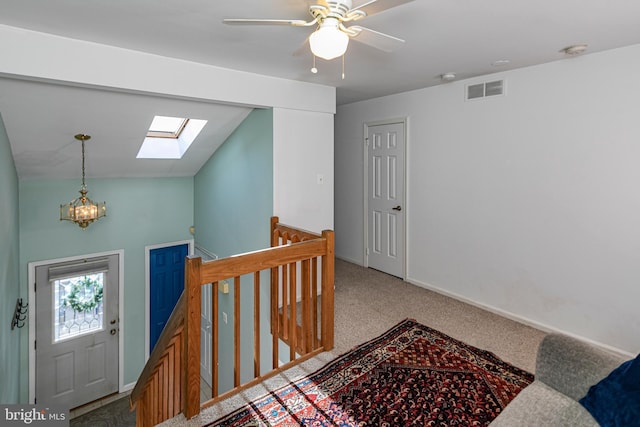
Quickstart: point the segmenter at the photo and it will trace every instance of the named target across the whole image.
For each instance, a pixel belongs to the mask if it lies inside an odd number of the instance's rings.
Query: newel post
[[[185,329],[185,341],[183,344],[184,353],[183,360],[183,378],[182,385],[183,411],[186,418],[189,419],[200,413],[200,362],[201,350],[200,346],[201,298],[201,258],[188,256],[186,260],[185,269],[185,288],[184,290],[186,298]]]
[[[334,243],[334,232],[330,230],[323,230],[322,235],[326,242],[326,254],[322,258],[322,266],[321,301],[322,309],[321,320],[322,318],[321,329],[322,343],[325,351],[329,351],[333,349],[334,345],[334,276],[335,272]]]

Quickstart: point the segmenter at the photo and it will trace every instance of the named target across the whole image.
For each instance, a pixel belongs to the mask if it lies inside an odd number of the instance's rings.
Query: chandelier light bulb
[[[349,36],[338,28],[339,22],[336,18],[327,17],[320,25],[320,28],[310,35],[309,41],[312,53],[316,56],[329,60],[344,55],[347,49],[349,40]]]

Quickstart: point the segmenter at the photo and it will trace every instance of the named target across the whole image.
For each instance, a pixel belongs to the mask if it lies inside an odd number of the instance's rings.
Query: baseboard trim
[[[131,390],[135,387],[136,383],[137,382],[133,382],[122,386],[119,391],[119,393],[123,393],[127,392]]]
[[[414,285],[460,301],[490,312],[523,324],[540,330],[547,333],[560,333],[591,344],[628,358],[634,358],[636,355],[613,346],[599,342],[589,338],[545,324],[511,312],[486,304],[478,302],[461,295],[413,278],[407,278],[406,281]]]
[[[362,260],[360,260],[352,259],[348,257],[344,257],[339,255],[335,255],[335,258],[347,262],[360,266],[364,267],[364,264]]]

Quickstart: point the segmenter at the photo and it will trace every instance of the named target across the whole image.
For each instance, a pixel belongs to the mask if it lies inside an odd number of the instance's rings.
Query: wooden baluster
[[[291,295],[289,291],[288,284],[290,280],[288,274],[290,272],[287,266],[283,265],[282,268],[282,295],[283,299],[282,304],[282,310],[283,314],[282,319],[282,337],[285,342],[290,341],[290,330],[289,326],[290,322],[289,319],[291,312],[289,309],[290,305],[290,301]],[[285,245],[289,243],[289,233],[285,232],[281,232],[281,245]]]
[[[298,293],[297,282],[297,270],[298,264],[293,262],[293,268],[291,271],[292,278],[294,278],[295,284],[294,291],[295,292],[291,293],[295,295],[290,297],[290,302],[292,309],[290,316],[293,320],[291,329],[295,332],[292,336],[290,340],[292,344],[295,351],[297,352],[300,347],[301,349],[301,344],[300,342],[303,334],[299,333],[301,328],[298,324],[298,314],[297,306],[298,298],[297,291]],[[293,232],[290,235],[290,244],[300,243],[300,237],[297,233]]]
[[[240,360],[240,277],[237,275],[234,279],[234,386],[237,387],[240,385],[240,375],[241,371]]]
[[[135,407],[136,411],[136,425],[137,427],[141,427],[145,426],[144,420],[145,420],[146,395],[146,394],[138,400]]]
[[[281,327],[282,333],[281,338],[286,341],[289,339],[288,316],[288,291],[288,266],[286,265],[281,266],[282,270],[282,279],[281,283],[282,295],[282,322]]]
[[[161,361],[156,374],[157,378],[157,397],[156,418],[159,423],[162,419],[163,413],[163,376],[162,361]]]
[[[318,257],[313,257],[311,264],[311,291],[312,319],[312,337],[313,341],[312,348],[314,351],[318,346]]]
[[[183,347],[185,339],[184,329],[181,327],[178,339],[176,340],[174,353],[175,359],[175,381],[174,402],[174,406],[176,414],[183,410],[182,403],[182,382],[183,372],[182,368],[183,356]]]
[[[219,373],[218,369],[219,347],[218,341],[219,331],[218,327],[219,303],[218,298],[219,284],[217,281],[212,283],[212,330],[212,383],[212,397],[218,397],[218,389]]]
[[[279,353],[279,338],[280,334],[279,319],[279,311],[278,307],[279,303],[278,292],[278,281],[279,279],[278,268],[272,268],[271,271],[271,313],[272,348],[272,368],[275,369],[278,367]]]
[[[157,412],[158,400],[159,400],[157,387],[158,384],[157,379],[157,372],[153,375],[151,391],[152,407],[151,415],[151,419],[153,424],[158,424],[157,416]]]
[[[171,345],[168,349],[167,358],[167,386],[167,397],[166,395],[167,403],[167,412],[168,418],[175,416],[174,409],[174,403],[173,396],[175,384],[174,382],[175,364],[175,346]],[[173,342],[176,338],[174,335]]]
[[[254,273],[254,344],[254,378],[259,377],[260,375],[260,271]]]
[[[289,330],[290,361],[295,360],[297,333],[297,300],[296,277],[297,279],[296,270],[296,263],[289,264],[290,272],[289,270],[290,296],[290,307]]]
[[[164,421],[169,418],[168,410],[169,382],[168,358],[168,354],[163,358],[161,375],[162,379],[162,386],[161,401],[162,405],[161,410],[161,417]]]
[[[304,355],[310,351],[311,339],[310,299],[310,260],[303,260],[301,263],[301,287],[302,309],[302,349]]]

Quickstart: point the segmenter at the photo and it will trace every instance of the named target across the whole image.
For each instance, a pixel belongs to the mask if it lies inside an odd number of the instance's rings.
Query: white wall
[[[442,291],[541,326],[570,333],[632,353],[640,352],[640,311],[636,308],[640,299],[640,78],[640,44],[630,47],[575,58],[338,107],[336,119],[335,151],[336,255],[362,264],[363,260],[362,184],[363,180],[363,122],[408,116],[407,196],[408,264],[407,281]],[[495,79],[506,78],[507,96],[464,102],[464,85]]]
[[[334,167],[333,158],[334,118],[333,114],[313,113],[296,110],[273,108],[273,155],[274,165],[273,169],[274,181],[274,214],[279,216],[280,222],[315,232],[333,228],[334,202]]]

